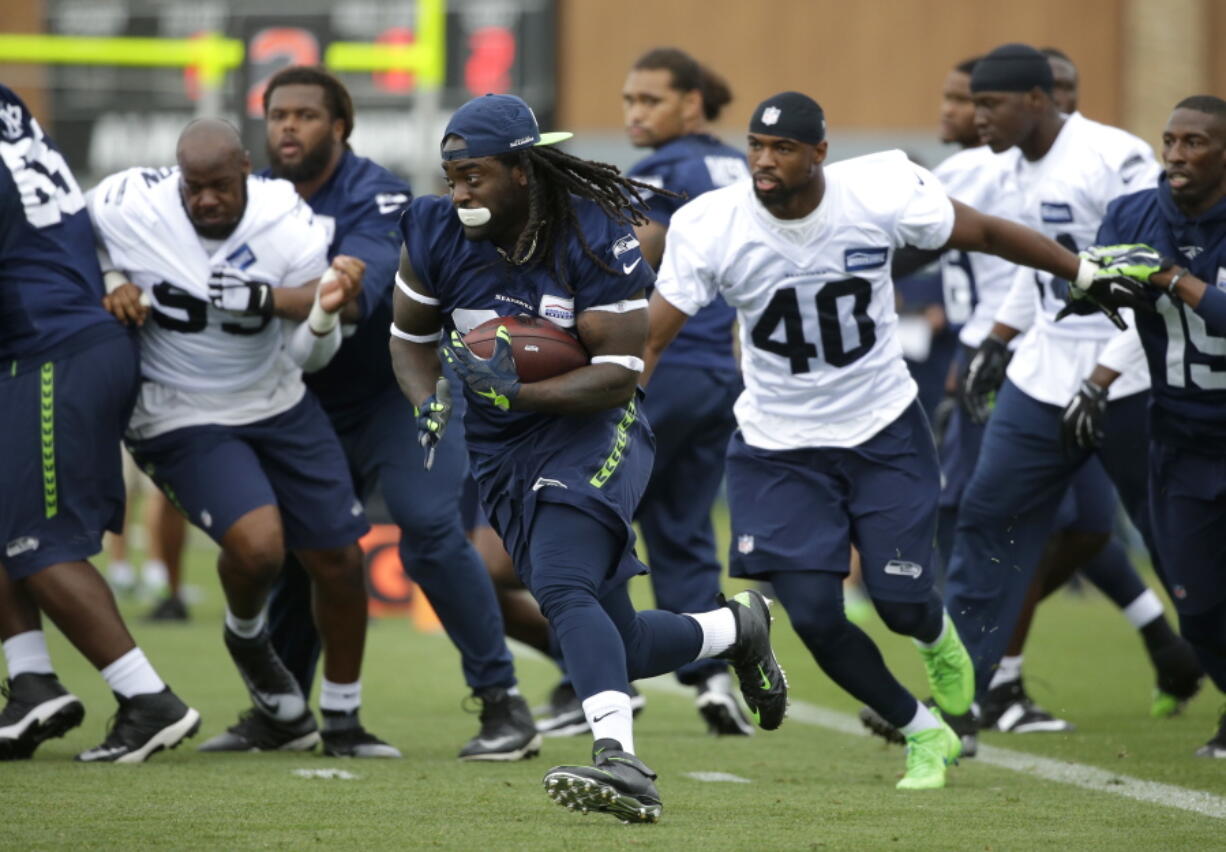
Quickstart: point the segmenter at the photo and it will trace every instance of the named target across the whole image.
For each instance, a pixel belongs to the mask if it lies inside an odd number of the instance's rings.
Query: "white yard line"
[[[967,760],[994,766],[1049,781],[1065,784],[1140,801],[1179,809],[1218,819],[1226,819],[1226,798],[1205,792],[1132,777],[1083,764],[1044,757],[980,743],[977,757]],[[852,716],[794,699],[789,706],[787,720],[858,736],[868,735],[859,720]],[[636,682],[637,686],[652,691],[692,696],[692,689],[679,685],[670,675]]]

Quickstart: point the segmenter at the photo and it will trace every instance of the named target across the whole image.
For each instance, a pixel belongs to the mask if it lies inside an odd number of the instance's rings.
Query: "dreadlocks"
[[[675,198],[685,197],[623,176],[615,166],[579,158],[552,147],[534,147],[498,157],[506,166],[520,166],[527,176],[529,188],[528,221],[508,258],[514,263],[538,262],[553,266],[560,282],[569,288],[561,257],[556,255],[556,248],[568,230],[577,237],[586,256],[611,275],[616,271],[593,251],[578,225],[571,197],[576,196],[593,202],[614,222],[633,227],[646,224],[648,220],[646,202],[640,190]]]

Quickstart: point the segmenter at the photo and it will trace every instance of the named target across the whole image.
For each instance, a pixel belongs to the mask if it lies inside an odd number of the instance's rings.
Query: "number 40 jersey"
[[[954,222],[954,209],[937,178],[910,162],[902,151],[888,151],[839,162],[825,168],[826,189],[819,207],[801,220],[782,220],[771,215],[756,197],[750,180],[707,193],[681,208],[672,219],[656,290],[670,303],[689,316],[719,295],[738,311],[745,389],[734,408],[744,439],[752,446],[772,450],[827,446],[859,446],[897,418],[916,397],[917,389],[904,363],[896,331],[898,321],[890,264],[894,250],[904,245],[934,250],[947,244]]]

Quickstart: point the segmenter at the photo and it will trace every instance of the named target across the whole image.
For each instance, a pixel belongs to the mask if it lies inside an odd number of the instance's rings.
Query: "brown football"
[[[512,339],[512,352],[520,379],[525,382],[535,382],[554,377],[589,364],[589,354],[577,339],[547,319],[526,316],[498,317],[481,324],[464,336],[463,340],[476,355],[486,359],[492,354],[495,336],[500,325],[506,327]]]

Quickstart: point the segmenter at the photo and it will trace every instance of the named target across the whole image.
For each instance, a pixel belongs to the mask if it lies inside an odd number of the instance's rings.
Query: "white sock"
[[[928,707],[917,701],[917,709],[910,722],[899,729],[906,736],[911,736],[922,731],[939,727],[940,723]]]
[[[169,580],[168,569],[163,561],[154,559],[148,559],[142,567],[142,581],[144,586],[154,589],[159,589],[168,585]]]
[[[126,698],[136,695],[161,692],[166,686],[147,659],[141,649],[137,647],[128,652],[101,670],[101,674],[113,691]]]
[[[626,752],[633,754],[634,748],[632,724],[633,718],[629,694],[608,689],[582,701],[582,705],[585,716],[590,725],[594,740],[607,739],[616,740]]]
[[[686,615],[697,622],[703,633],[702,647],[696,659],[701,659],[713,657],[725,651],[736,642],[736,621],[731,609],[727,607],[721,607],[717,609],[702,613],[686,613]]]
[[[49,655],[44,632],[40,630],[32,630],[18,634],[3,642],[3,649],[6,660],[9,678],[14,678],[23,673],[42,674],[55,674]]]
[[[111,560],[108,566],[107,575],[112,584],[120,586],[130,586],[135,584],[136,580],[136,573],[134,568],[127,560]]]
[[[947,614],[943,614],[941,630],[935,640],[930,643],[925,643],[917,638],[913,640],[917,646],[926,649],[931,649],[935,647],[945,638],[950,627],[951,622]]]
[[[1021,678],[1022,671],[1023,655],[1003,656],[994,672],[989,685],[989,689],[1016,681]]]
[[[1148,588],[1124,609],[1124,615],[1135,629],[1140,629],[1163,615],[1163,605],[1155,592]]]
[[[331,712],[354,713],[359,709],[361,704],[361,680],[346,684],[334,683],[324,678],[322,684],[320,695],[320,709]]]
[[[235,616],[227,607],[225,613],[225,625],[234,633],[240,637],[250,639],[256,637],[267,624],[267,608],[261,609],[257,616],[248,619]]]

